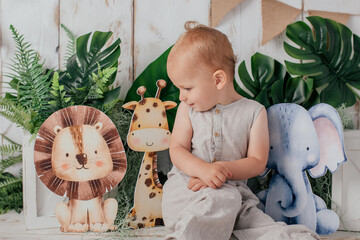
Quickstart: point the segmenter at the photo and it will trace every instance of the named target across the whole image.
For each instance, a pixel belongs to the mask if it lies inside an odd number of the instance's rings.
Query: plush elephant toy
[[[338,229],[339,223],[339,219],[335,212],[327,209],[324,201],[318,196],[313,193],[306,172],[307,169],[312,177],[319,177],[325,175],[327,168],[332,172],[336,171],[340,164],[346,161],[344,146],[342,124],[339,116],[335,109],[329,105],[321,103],[314,106],[308,111],[299,105],[295,104],[284,103],[271,106],[268,110],[268,116],[270,143],[269,158],[267,168],[275,170],[274,174],[271,179],[268,189],[259,193],[258,196],[262,204],[263,211],[271,216],[274,220],[286,222],[288,224],[302,224],[319,234],[332,234]]]

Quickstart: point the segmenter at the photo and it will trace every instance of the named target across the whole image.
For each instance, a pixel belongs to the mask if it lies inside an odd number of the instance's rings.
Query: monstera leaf
[[[320,101],[331,105],[336,108],[345,103],[347,107],[352,106],[359,96],[360,84],[360,38],[349,30],[346,26],[329,19],[324,19],[320,17],[313,16],[307,18],[313,28],[313,30],[305,23],[301,21],[296,22],[288,26],[286,32],[287,37],[299,47],[294,47],[284,41],[285,51],[292,57],[301,60],[301,63],[296,63],[285,61],[286,66],[290,74],[294,75],[309,76],[313,79],[314,88],[320,96]]]
[[[68,93],[67,97],[70,97],[75,103],[75,105],[79,104],[94,105],[98,106],[102,104],[106,104],[118,98],[120,91],[120,87],[110,90],[110,88],[106,88],[102,95],[103,97],[99,99],[86,99],[94,83],[93,79],[94,75],[99,72],[99,70],[107,69],[113,67],[117,69],[118,63],[118,59],[121,53],[119,45],[121,41],[119,38],[108,47],[103,49],[105,45],[113,34],[112,32],[101,32],[97,31],[92,34],[89,33],[79,37],[76,41],[76,54],[70,57],[66,65],[67,71],[62,73],[59,79],[59,83],[64,86],[67,93]],[[109,87],[114,82],[117,70],[115,71],[103,87]]]
[[[179,104],[179,90],[173,84],[167,75],[167,71],[166,66],[168,55],[172,47],[170,47],[159,57],[149,65],[146,68],[135,80],[133,84],[129,90],[125,99],[125,103],[132,101],[140,101],[141,97],[137,93],[137,89],[141,86],[145,86],[147,90],[146,91],[144,97],[156,97],[157,87],[156,83],[158,79],[164,79],[167,83],[165,88],[161,90],[160,97],[161,101],[173,101]],[[171,131],[174,123],[177,107],[166,111],[170,130]]]
[[[286,70],[285,66],[268,56],[256,52],[251,58],[251,68],[252,78],[246,68],[244,60],[240,65],[238,71],[240,79],[246,89],[240,88],[234,80],[235,89],[238,93],[247,98],[255,100],[261,103],[267,108],[274,104],[287,102],[301,104],[306,104],[310,99],[312,87],[312,79],[304,80],[302,77],[292,78]]]

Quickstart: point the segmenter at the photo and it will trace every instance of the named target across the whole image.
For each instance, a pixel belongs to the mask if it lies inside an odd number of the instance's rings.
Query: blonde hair
[[[194,52],[196,57],[213,70],[223,69],[225,71],[230,74],[233,79],[235,66],[237,59],[233,51],[232,46],[226,35],[219,31],[215,29],[197,23],[193,21],[187,21],[184,26],[186,31],[179,39],[173,48],[173,50],[179,49],[184,50],[184,47]]]

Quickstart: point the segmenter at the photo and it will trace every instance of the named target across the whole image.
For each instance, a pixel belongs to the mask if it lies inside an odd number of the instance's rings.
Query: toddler
[[[168,75],[174,84],[180,91],[180,102],[170,142],[170,155],[174,166],[168,175],[168,179],[164,186],[163,192],[162,209],[165,226],[173,231],[166,239],[194,240],[263,239],[319,239],[319,236],[301,225],[288,225],[275,221],[256,207],[259,202],[257,198],[246,185],[246,179],[256,176],[263,172],[267,162],[269,146],[269,141],[266,109],[260,104],[255,101],[244,98],[235,91],[233,86],[234,72],[236,60],[230,43],[226,36],[217,30],[201,25],[193,26],[194,22],[188,22],[184,25],[187,31],[180,38],[169,53],[167,64]]]

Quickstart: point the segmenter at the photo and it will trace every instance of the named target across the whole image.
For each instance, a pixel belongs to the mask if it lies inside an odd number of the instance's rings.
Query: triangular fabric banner
[[[277,1],[273,0],[262,0],[262,46],[284,31],[288,24],[292,23],[302,11],[302,9],[298,9]]]
[[[211,27],[216,27],[220,22],[225,15],[238,4],[244,1],[245,0],[212,0],[211,3]]]
[[[344,13],[326,12],[326,11],[308,10],[309,15],[312,16],[319,16],[325,18],[331,19],[335,21],[344,24],[342,25],[346,25],[349,19],[350,15],[351,14]]]

